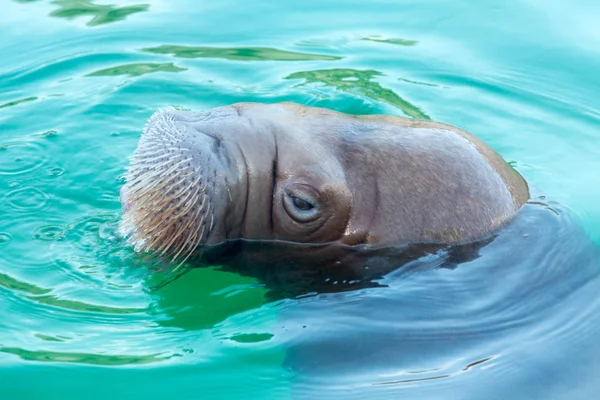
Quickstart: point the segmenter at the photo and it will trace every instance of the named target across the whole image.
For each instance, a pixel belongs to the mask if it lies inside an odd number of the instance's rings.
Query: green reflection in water
[[[160,314],[166,314],[167,319],[158,321],[160,325],[165,326],[182,328],[186,330],[192,330],[209,329],[233,315],[262,306],[265,302],[265,296],[266,290],[256,284],[256,280],[233,273],[220,271],[213,268],[194,268],[182,278],[169,283],[156,292],[156,312]],[[160,276],[152,275],[148,286],[152,287],[160,282]]]
[[[332,61],[339,60],[343,57],[315,54],[286,51],[272,48],[264,48],[260,47],[252,48],[248,47],[232,48],[206,47],[200,46],[196,47],[192,46],[164,45],[156,47],[143,49],[140,51],[156,54],[169,54],[175,57],[184,58],[217,58],[236,61]]]
[[[439,85],[423,82],[406,79],[402,78],[398,78],[398,80],[404,82],[419,85],[431,87],[439,87]]]
[[[415,40],[409,40],[398,38],[386,38],[379,36],[368,36],[361,39],[365,41],[370,41],[374,42],[391,44],[405,46],[413,46],[415,45],[419,42]]]
[[[39,333],[34,335],[36,337],[44,341],[53,342],[64,342],[68,340],[70,340],[70,338],[63,336],[51,336]]]
[[[38,99],[38,97],[29,97],[27,98],[16,100],[2,104],[0,105],[0,109],[9,107],[17,105],[28,102],[34,101]]]
[[[385,102],[398,108],[407,115],[414,118],[423,119],[430,119],[429,116],[414,105],[403,99],[391,90],[383,87],[379,83],[372,80],[375,77],[384,75],[382,73],[372,70],[338,69],[328,69],[324,70],[303,71],[294,73],[284,79],[305,79],[304,83],[299,84],[299,86],[309,84],[320,83],[348,93],[362,95],[377,100]]]
[[[113,5],[96,4],[91,0],[54,0],[50,2],[60,8],[50,13],[50,16],[59,18],[72,19],[83,16],[88,16],[93,18],[86,23],[87,26],[96,26],[124,20],[130,15],[149,10],[149,4],[137,4],[120,7]],[[20,3],[30,3],[37,0],[14,0]]]
[[[97,305],[71,300],[60,299],[53,295],[46,295],[44,296],[27,296],[28,299],[37,303],[69,310],[82,312],[86,312],[108,314],[118,314],[118,315],[139,313],[145,311],[145,309],[127,308],[121,308]]]
[[[133,314],[145,311],[145,309],[125,308],[121,308],[88,304],[77,301],[60,299],[53,295],[50,295],[51,290],[38,287],[28,283],[20,281],[5,274],[0,274],[0,287],[15,291],[29,293],[25,297],[29,300],[37,303],[70,310],[77,311],[111,314]]]
[[[178,67],[171,63],[133,63],[109,68],[101,70],[85,75],[89,77],[106,76],[113,76],[124,75],[134,77],[156,72],[178,72],[185,71],[188,69]]]
[[[34,295],[44,295],[51,292],[51,290],[38,287],[28,283],[20,281],[5,274],[0,274],[0,287],[15,291],[25,292]]]
[[[264,341],[271,339],[275,335],[268,333],[264,333],[260,334],[256,333],[254,334],[240,334],[230,337],[230,340],[235,341],[239,343],[256,343]]]
[[[26,361],[49,362],[59,362],[106,366],[116,366],[136,364],[144,364],[160,362],[167,360],[172,357],[161,356],[158,354],[135,356],[115,355],[93,354],[87,353],[40,351],[35,351],[12,347],[0,347],[0,352],[15,355]]]

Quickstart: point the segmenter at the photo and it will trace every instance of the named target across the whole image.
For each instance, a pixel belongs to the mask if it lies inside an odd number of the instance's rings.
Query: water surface
[[[0,242],[0,397],[5,398],[162,398],[175,394],[185,398],[306,398],[331,397],[518,398],[594,398],[600,390],[598,246],[600,239],[599,131],[600,113],[598,3],[590,0],[562,1],[351,1],[221,2],[165,1],[3,0],[0,29]],[[454,268],[438,268],[435,257],[412,266],[412,273],[385,276],[381,287],[274,301],[258,279],[214,268],[199,269],[154,293],[147,259],[132,252],[118,237],[120,175],[147,119],[157,108],[176,106],[199,110],[240,101],[291,101],[354,113],[387,113],[440,121],[464,128],[486,141],[523,174],[533,189],[535,205],[475,258]]]

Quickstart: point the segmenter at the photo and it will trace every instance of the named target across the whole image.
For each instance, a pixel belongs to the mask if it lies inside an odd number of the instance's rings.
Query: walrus
[[[288,103],[238,103],[201,112],[170,109],[158,111],[149,119],[126,172],[121,194],[124,213],[121,228],[138,251],[151,252],[182,263],[207,249],[240,240],[261,243],[252,247],[266,253],[269,244],[284,243],[297,245],[291,258],[315,255],[318,262],[324,244],[361,250],[411,244],[461,245],[485,239],[511,220],[529,198],[528,184],[501,156],[476,137],[452,125],[388,115],[351,115],[327,109]],[[340,265],[339,256],[330,256],[332,265]]]

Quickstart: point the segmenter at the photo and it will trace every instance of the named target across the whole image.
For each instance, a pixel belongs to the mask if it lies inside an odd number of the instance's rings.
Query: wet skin
[[[171,256],[175,252],[162,244],[169,241],[196,255],[200,253],[214,264],[234,253],[253,260],[291,259],[303,268],[322,261],[331,266],[348,265],[374,249],[393,248],[396,256],[418,244],[423,251],[412,252],[418,254],[450,245],[468,245],[486,240],[515,216],[530,196],[524,179],[486,144],[468,133],[449,125],[385,115],[353,116],[325,109],[286,103],[273,104],[239,103],[199,113],[171,110],[159,112],[149,120],[132,165],[137,174],[130,172],[121,193],[126,219],[130,217],[130,229],[138,231],[143,250],[159,250]],[[153,214],[160,215],[160,224],[142,224],[135,221]],[[160,199],[175,196],[154,207],[155,202],[135,207],[150,195]],[[160,154],[162,169],[153,167],[152,154]],[[185,205],[177,199],[193,198],[192,190],[198,204]],[[152,246],[146,245],[144,228],[148,230],[146,237],[157,237]],[[160,187],[165,193],[146,191],[147,186]]]

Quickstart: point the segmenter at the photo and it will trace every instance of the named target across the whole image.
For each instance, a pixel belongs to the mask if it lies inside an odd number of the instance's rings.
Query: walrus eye
[[[292,196],[291,196],[293,203],[295,207],[302,211],[308,211],[314,208],[312,204],[305,200],[298,197]]]
[[[308,190],[296,188],[291,190],[285,190],[282,197],[284,209],[289,216],[295,221],[299,223],[307,223],[312,222],[318,219],[321,213],[319,209],[317,201],[314,197]]]

